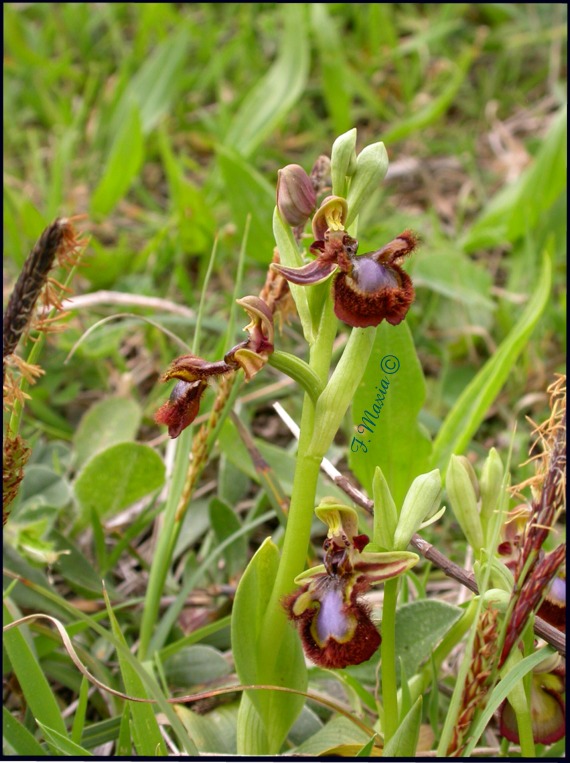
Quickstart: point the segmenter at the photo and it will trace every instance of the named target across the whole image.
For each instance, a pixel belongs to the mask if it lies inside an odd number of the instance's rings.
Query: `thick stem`
[[[396,656],[395,630],[396,618],[396,609],[399,579],[395,578],[384,582],[384,595],[382,611],[382,632],[381,655],[382,683],[382,699],[384,711],[384,744],[395,734],[399,724],[399,719],[397,695]]]

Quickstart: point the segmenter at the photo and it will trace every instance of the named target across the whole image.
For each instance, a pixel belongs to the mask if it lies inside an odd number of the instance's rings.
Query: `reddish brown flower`
[[[319,255],[316,260],[300,268],[290,268],[275,264],[271,265],[291,282],[302,285],[309,285],[321,282],[337,271],[333,281],[334,311],[338,318],[353,327],[378,326],[384,319],[394,325],[399,324],[405,317],[415,295],[414,289],[410,278],[400,265],[402,259],[413,252],[417,244],[417,238],[408,229],[379,250],[357,256],[358,241],[350,236],[342,229],[329,229],[324,232],[324,238],[314,242],[309,251]],[[320,233],[319,223],[312,226]]]
[[[366,535],[357,534],[357,513],[349,507],[337,505],[334,499],[326,500],[315,510],[320,519],[328,524],[330,530],[324,543],[324,564],[306,571],[294,580],[301,588],[284,598],[283,603],[290,619],[297,625],[306,655],[317,665],[328,668],[340,668],[361,663],[371,658],[381,642],[381,637],[370,617],[370,607],[359,598],[374,584],[401,574],[411,567],[418,559],[417,555],[407,552],[370,553],[363,550],[369,540]]]
[[[272,314],[265,302],[257,297],[249,296],[236,301],[246,310],[252,321],[243,329],[249,333],[249,339],[240,343],[227,352],[222,361],[211,362],[192,354],[181,356],[174,360],[162,377],[161,381],[167,381],[174,378],[179,380],[173,389],[168,401],[160,407],[155,416],[155,422],[169,426],[169,435],[173,438],[178,437],[183,430],[192,423],[198,414],[201,398],[211,377],[242,369],[248,382],[266,364],[269,353],[273,352],[274,331]]]
[[[533,670],[530,697],[531,720],[533,736],[535,743],[548,745],[558,741],[564,737],[566,732],[565,713],[565,704],[563,699],[565,670],[558,655],[553,655],[542,662]],[[506,699],[500,709],[500,734],[515,744],[519,744],[518,726],[515,712]]]

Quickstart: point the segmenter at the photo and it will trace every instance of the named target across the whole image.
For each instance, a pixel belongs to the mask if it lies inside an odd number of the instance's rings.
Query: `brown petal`
[[[290,268],[274,263],[270,264],[272,268],[283,275],[290,282],[301,285],[310,285],[319,283],[330,277],[337,267],[336,263],[332,262],[323,262],[320,257],[304,266],[297,268]]]
[[[179,379],[183,381],[190,382],[207,379],[211,376],[218,375],[229,372],[232,368],[224,361],[210,362],[192,354],[188,354],[175,359],[171,365],[163,375],[161,381],[167,381],[173,378]]]
[[[391,265],[397,262],[402,258],[412,254],[418,243],[417,237],[409,230],[405,230],[400,235],[380,249],[374,252],[364,254],[363,256],[368,256],[383,264]]]

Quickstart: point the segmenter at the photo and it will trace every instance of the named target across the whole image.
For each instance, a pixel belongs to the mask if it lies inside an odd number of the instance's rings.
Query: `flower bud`
[[[347,198],[349,211],[346,221],[346,227],[350,226],[359,213],[362,205],[376,189],[385,176],[388,168],[388,156],[383,142],[377,142],[364,148],[357,157],[357,166],[352,178]]]
[[[374,513],[374,524],[375,528],[374,535],[381,547],[386,549],[390,549],[394,548],[394,535],[398,521],[398,515],[396,507],[388,485],[380,467],[378,465],[375,470],[373,481]]]
[[[406,548],[413,535],[419,528],[423,521],[437,511],[442,495],[441,478],[438,468],[428,473],[418,476],[412,483],[404,500],[394,535],[394,541],[393,548],[397,550]]]
[[[333,194],[344,197],[346,197],[347,189],[348,185],[347,178],[353,175],[356,169],[357,163],[355,148],[356,144],[357,130],[354,128],[339,136],[333,143],[331,155],[331,177]]]
[[[480,482],[481,504],[481,509],[480,516],[483,529],[486,539],[489,539],[490,526],[493,515],[499,505],[501,495],[504,472],[503,464],[499,455],[495,448],[491,448],[488,456],[483,466]]]
[[[469,472],[459,457],[452,454],[447,472],[446,487],[453,511],[468,542],[472,547],[476,557],[479,556],[480,549],[484,547],[484,540],[482,527],[477,504],[477,500]]]
[[[291,164],[278,171],[277,194],[277,206],[282,217],[291,227],[297,227],[305,224],[315,209],[316,201],[316,193],[310,178],[303,168],[296,164]]]

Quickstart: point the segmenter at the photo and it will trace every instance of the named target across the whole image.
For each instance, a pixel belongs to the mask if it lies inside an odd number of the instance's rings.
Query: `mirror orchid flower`
[[[357,256],[358,241],[346,232],[345,227],[348,211],[347,200],[337,196],[328,196],[322,203],[313,218],[312,228],[315,239],[310,248],[310,252],[318,256],[315,260],[303,266],[295,268],[272,264],[273,268],[282,274],[288,281],[300,285],[310,285],[319,283],[334,275],[332,285],[335,313],[339,319],[353,327],[378,326],[384,319],[394,325],[399,324],[405,317],[415,295],[411,279],[401,266],[402,261],[414,251],[417,245],[417,238],[411,231],[407,230],[378,250]]]
[[[324,544],[324,563],[304,572],[295,579],[299,589],[284,598],[283,605],[299,632],[306,655],[318,666],[330,668],[340,668],[361,663],[371,658],[381,643],[381,637],[370,616],[370,607],[361,598],[370,586],[402,574],[416,563],[420,557],[410,552],[365,552],[369,539],[365,534],[358,534],[358,523],[356,511],[346,506],[338,505],[335,499],[325,499],[314,512],[329,528]]]

